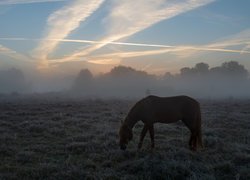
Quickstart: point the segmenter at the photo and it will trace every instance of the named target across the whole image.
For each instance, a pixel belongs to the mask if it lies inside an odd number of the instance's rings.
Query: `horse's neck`
[[[131,130],[134,126],[139,120],[138,116],[139,118],[138,103],[135,105],[134,105],[128,114],[124,122]]]
[[[131,129],[133,129],[134,125],[138,122],[138,120],[132,116],[130,116],[128,115],[125,120],[124,123]]]

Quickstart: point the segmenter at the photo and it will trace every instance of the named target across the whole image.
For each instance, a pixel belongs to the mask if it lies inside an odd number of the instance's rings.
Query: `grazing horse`
[[[164,97],[159,97],[149,95],[151,96],[146,97],[136,103],[129,112],[127,116],[121,126],[119,131],[120,141],[120,149],[125,150],[128,143],[133,137],[132,129],[136,123],[140,120],[145,124],[143,128],[140,136],[140,140],[138,146],[139,150],[142,146],[143,140],[148,130],[150,135],[151,141],[151,148],[154,148],[154,123],[160,122],[161,123],[172,123],[177,121],[182,120],[191,132],[189,143],[190,149],[196,151],[198,146],[203,147],[202,141],[201,126],[201,117],[200,106],[198,102],[192,98],[186,96]]]

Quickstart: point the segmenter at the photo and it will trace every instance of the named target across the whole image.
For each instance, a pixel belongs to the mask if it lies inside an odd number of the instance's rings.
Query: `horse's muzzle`
[[[126,150],[126,145],[122,144],[121,146],[120,144],[120,149],[122,150]]]

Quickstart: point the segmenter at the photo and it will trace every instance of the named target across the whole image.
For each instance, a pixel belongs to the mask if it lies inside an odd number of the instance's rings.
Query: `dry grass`
[[[149,150],[150,142],[147,134],[142,150],[137,153],[138,136],[142,127],[142,123],[138,123],[134,129],[134,139],[129,145],[127,151],[120,151],[118,144],[118,129],[121,121],[126,115],[135,100],[88,100],[84,99],[78,100],[71,99],[51,98],[18,97],[8,99],[2,97],[0,101],[0,179],[126,179],[250,179],[250,108],[250,101],[231,100],[201,101],[203,121],[203,136],[206,149],[196,153],[189,151],[187,143],[190,134],[184,125],[180,122],[168,125],[156,124],[155,128],[156,138],[156,147],[153,153]]]

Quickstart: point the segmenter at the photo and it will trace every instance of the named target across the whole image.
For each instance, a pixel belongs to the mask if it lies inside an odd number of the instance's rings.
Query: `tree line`
[[[235,61],[223,62],[220,66],[209,68],[208,64],[202,62],[197,64],[193,67],[183,67],[178,74],[172,74],[167,72],[162,76],[153,75],[143,71],[133,69],[132,67],[120,66],[114,67],[110,72],[95,77],[88,69],[81,70],[74,83],[71,90],[77,94],[101,94],[116,95],[139,96],[143,94],[156,94],[164,96],[179,94],[189,94],[199,96],[213,97],[226,96],[243,96],[250,95],[248,90],[250,90],[250,83],[248,78],[249,74],[246,68],[242,65]]]
[[[142,96],[152,94],[163,96],[169,96],[173,95],[184,94],[202,97],[217,97],[240,96],[250,96],[250,84],[249,73],[244,66],[235,61],[223,62],[220,66],[212,67],[210,68],[208,64],[203,62],[197,64],[192,67],[184,67],[180,69],[179,73],[175,74],[168,72],[161,76],[152,75],[144,71],[134,69],[134,68],[123,66],[119,66],[115,67],[108,72],[100,75],[94,76],[89,69],[82,69],[76,76],[74,80],[72,80],[71,86],[64,90],[74,95],[91,96]],[[21,70],[13,68],[8,70],[0,70],[0,93],[14,93],[12,92],[25,93],[34,92],[32,87],[37,83],[40,84],[34,80],[34,82],[28,82],[24,74]]]

